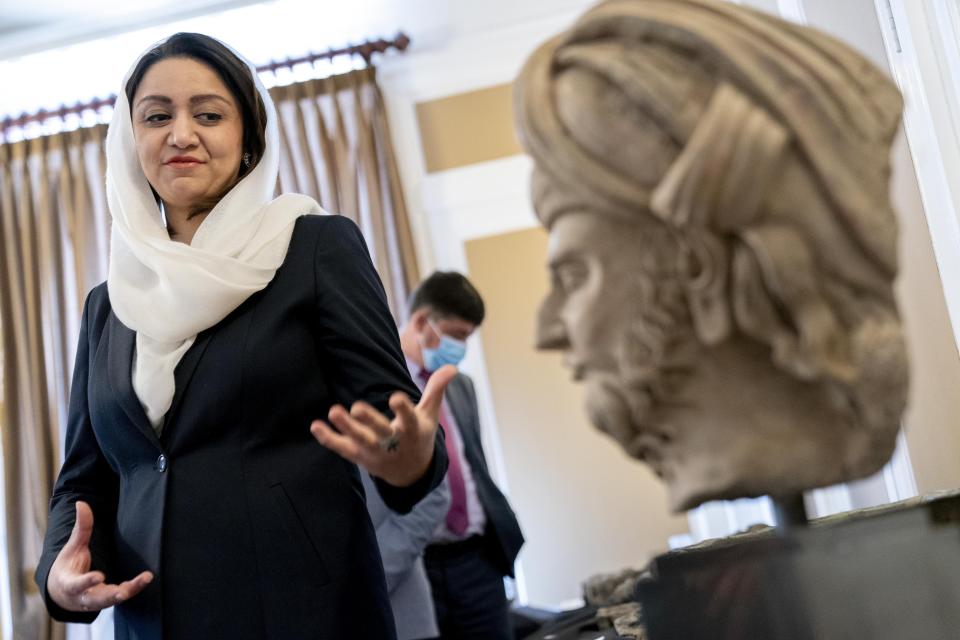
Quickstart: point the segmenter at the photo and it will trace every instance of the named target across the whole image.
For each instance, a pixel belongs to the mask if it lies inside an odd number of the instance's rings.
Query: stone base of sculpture
[[[847,640],[954,640],[960,631],[960,494],[956,493],[814,522],[808,527],[774,530],[718,541],[699,548],[662,555],[652,562],[650,576],[637,585],[648,640]]]

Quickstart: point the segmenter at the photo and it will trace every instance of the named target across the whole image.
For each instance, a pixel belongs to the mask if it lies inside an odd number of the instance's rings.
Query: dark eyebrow
[[[159,102],[163,103],[168,104],[172,103],[172,99],[166,96],[156,95],[149,95],[145,96],[138,101],[136,106],[140,106],[145,102]]]
[[[229,105],[230,104],[228,100],[222,96],[217,94],[199,94],[191,97],[189,101],[191,105],[213,100],[219,100]],[[140,99],[137,104],[137,107],[148,101],[153,102],[159,102],[165,104],[172,104],[172,100],[170,97],[161,95],[148,95]]]
[[[190,99],[190,103],[193,105],[203,102],[214,100],[220,101],[228,105],[231,103],[228,100],[222,96],[218,94],[202,94],[200,95],[192,96]]]

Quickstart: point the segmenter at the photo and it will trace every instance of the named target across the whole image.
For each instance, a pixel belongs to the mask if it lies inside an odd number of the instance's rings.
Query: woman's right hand
[[[153,574],[146,570],[134,578],[118,585],[105,583],[105,575],[99,571],[90,571],[91,559],[89,544],[93,529],[93,514],[89,505],[81,501],[76,501],[76,521],[69,539],[56,558],[47,577],[47,588],[50,598],[62,609],[77,612],[88,612],[99,611],[125,601],[141,592],[153,579]]]

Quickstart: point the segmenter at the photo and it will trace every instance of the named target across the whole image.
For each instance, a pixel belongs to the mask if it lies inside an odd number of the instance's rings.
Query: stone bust
[[[866,476],[880,469],[892,454],[907,396],[907,355],[892,287],[897,270],[897,227],[889,196],[889,153],[903,107],[899,92],[877,68],[847,46],[819,32],[721,0],[610,0],[591,9],[569,29],[533,52],[515,83],[515,110],[521,142],[534,160],[532,191],[536,213],[549,232],[550,291],[538,318],[538,347],[565,351],[565,362],[587,386],[587,412],[592,422],[665,481],[673,510],[689,509],[706,501],[768,494],[781,496]]]

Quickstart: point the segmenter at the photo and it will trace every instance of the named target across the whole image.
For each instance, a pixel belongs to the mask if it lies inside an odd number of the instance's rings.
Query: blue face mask
[[[432,349],[421,344],[421,348],[425,369],[430,372],[434,372],[446,364],[457,365],[463,360],[466,350],[466,343],[444,334],[430,323],[431,327],[440,338],[440,342],[438,346]]]

